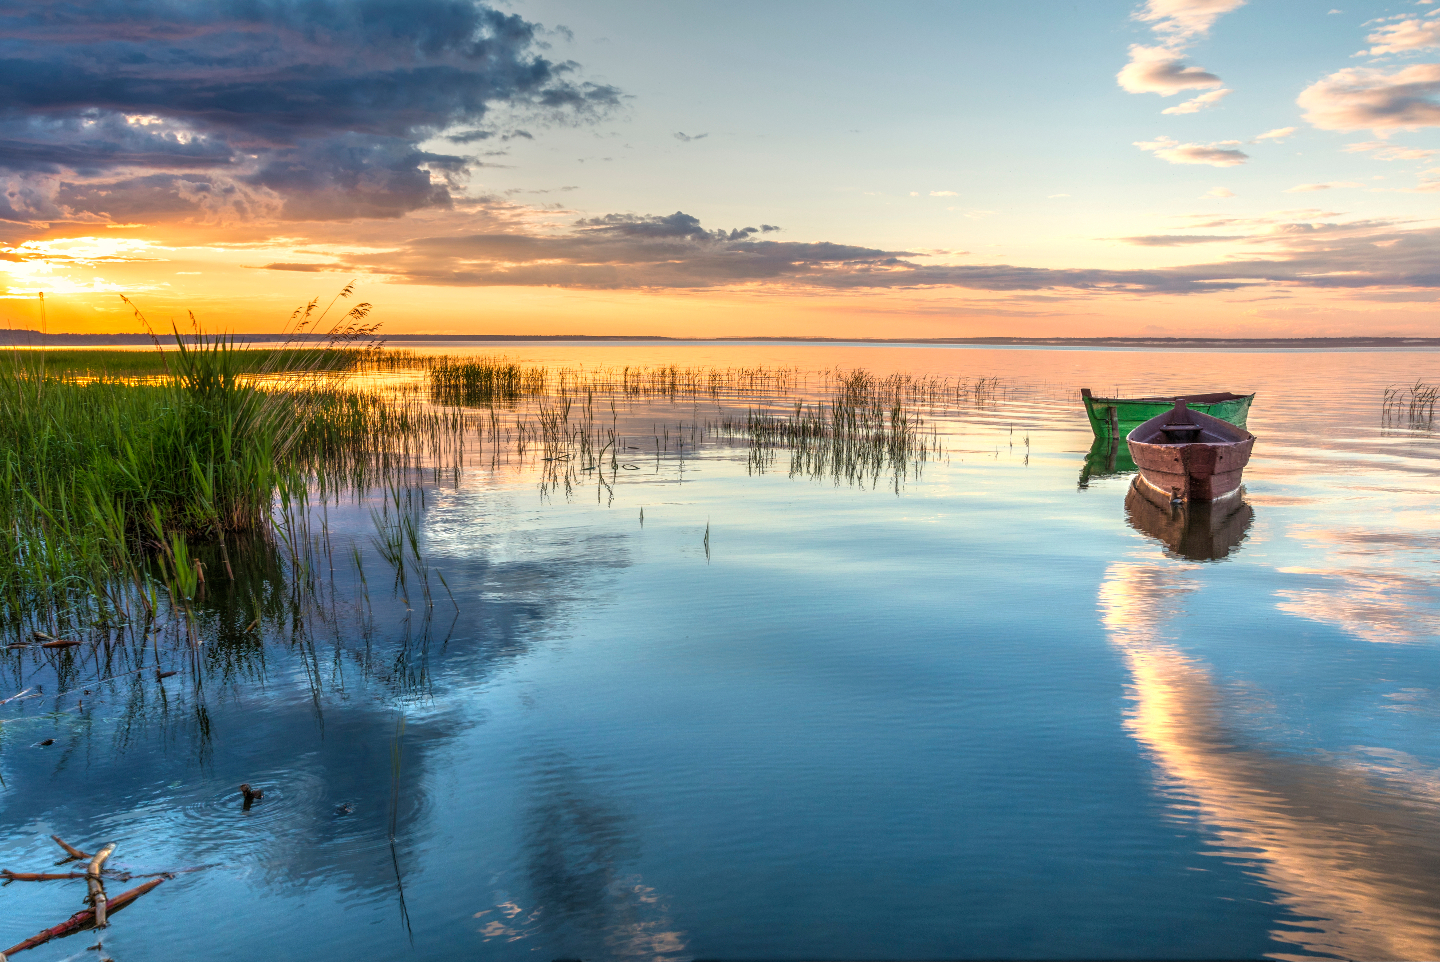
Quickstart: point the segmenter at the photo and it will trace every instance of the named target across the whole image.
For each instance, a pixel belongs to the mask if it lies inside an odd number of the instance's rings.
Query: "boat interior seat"
[[[1234,439],[1220,434],[1204,426],[1195,424],[1167,424],[1161,426],[1162,437],[1155,439],[1160,443],[1184,444],[1189,443],[1232,443]]]

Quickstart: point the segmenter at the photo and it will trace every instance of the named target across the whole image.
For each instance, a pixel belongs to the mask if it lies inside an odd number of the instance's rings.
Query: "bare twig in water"
[[[89,861],[93,855],[84,852],[70,845],[56,835],[50,837],[66,852],[69,857],[66,861],[76,860]]]

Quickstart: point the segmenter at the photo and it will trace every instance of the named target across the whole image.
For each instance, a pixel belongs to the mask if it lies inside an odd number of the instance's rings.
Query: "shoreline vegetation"
[[[292,316],[291,333],[281,347],[250,349],[233,337],[175,331],[164,350],[156,337],[150,350],[12,350],[0,367],[0,466],[7,496],[0,500],[0,624],[19,652],[38,638],[113,626],[182,621],[192,644],[199,644],[188,612],[208,581],[235,579],[237,545],[264,543],[289,565],[289,579],[303,581],[317,554],[330,554],[324,506],[341,498],[375,501],[376,544],[407,592],[407,569],[420,577],[427,602],[431,597],[412,507],[424,485],[458,484],[468,458],[538,468],[541,494],[571,496],[586,485],[611,498],[621,472],[637,470],[638,451],[656,459],[693,457],[697,443],[744,447],[752,474],[778,470],[785,452],[790,475],[898,490],[930,460],[944,455],[938,433],[924,415],[993,401],[1004,391],[998,380],[766,368],[633,367],[582,369],[518,364],[502,357],[428,355],[378,346],[363,303],[309,343],[299,338],[319,329],[327,313],[314,302]]]
[[[320,554],[334,567],[325,506],[347,499],[374,507],[375,542],[407,600],[411,574],[433,603],[415,510],[427,487],[457,486],[467,462],[534,471],[542,497],[575,497],[582,489],[611,502],[623,472],[694,458],[700,446],[740,453],[753,474],[784,470],[792,477],[900,491],[928,462],[946,457],[938,421],[962,409],[984,408],[1009,395],[1000,379],[874,374],[861,370],[804,371],[782,367],[684,367],[673,365],[583,368],[517,362],[502,356],[428,354],[381,346],[362,303],[324,330],[325,316],[352,291],[348,286],[322,311],[315,301],[295,313],[280,345],[253,349],[234,337],[174,331],[165,347],[154,337],[150,351],[84,349],[14,350],[0,366],[0,468],[7,496],[0,500],[0,628],[23,649],[36,631],[54,639],[65,631],[169,619],[190,625],[190,605],[214,579],[235,580],[240,543],[278,555],[293,581],[304,581]],[[1437,388],[1419,382],[1385,394],[1385,424],[1430,430]]]
[[[80,622],[105,624],[155,618],[162,586],[172,608],[185,608],[204,582],[204,567],[191,552],[190,541],[201,538],[217,542],[225,569],[231,568],[226,537],[273,526],[276,501],[287,508],[302,501],[320,466],[345,467],[387,422],[314,379],[366,352],[349,347],[373,337],[374,326],[365,323],[370,304],[353,306],[330,330],[323,348],[272,352],[253,359],[224,336],[175,337],[176,349],[161,356],[163,374],[140,379],[115,377],[86,367],[68,376],[52,367],[49,353],[14,351],[8,366],[0,364],[0,468],[6,495],[0,502],[0,622],[20,635],[21,624],[37,622],[57,630]],[[320,325],[337,300],[350,296],[349,286],[318,314],[316,301],[291,315],[297,332]],[[291,378],[289,391],[261,390],[257,377]]]

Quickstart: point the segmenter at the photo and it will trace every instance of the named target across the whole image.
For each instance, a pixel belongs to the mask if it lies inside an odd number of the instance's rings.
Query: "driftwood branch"
[[[82,879],[87,877],[87,873],[21,873],[8,870],[0,870],[0,876],[5,882],[18,881],[41,881],[71,879]]]
[[[90,861],[87,872],[87,883],[89,890],[89,898],[95,913],[95,927],[104,928],[107,924],[107,899],[101,876],[103,865],[113,852],[116,846],[112,841],[103,846]]]
[[[0,879],[5,883],[17,881],[35,882],[40,881],[88,879],[88,872],[50,873],[33,873],[15,872],[7,869],[0,871]],[[138,878],[157,878],[168,879],[173,878],[178,874],[196,871],[211,866],[201,866],[197,868],[182,869],[171,872],[137,873],[113,869],[106,869],[101,873],[107,878],[123,882]]]
[[[96,920],[96,914],[94,910],[87,909],[77,913],[63,923],[46,930],[0,953],[0,961],[19,952],[38,946],[55,938],[68,935],[94,924]],[[110,912],[116,912],[162,883],[165,879],[155,879],[127,891],[110,900],[108,907]]]

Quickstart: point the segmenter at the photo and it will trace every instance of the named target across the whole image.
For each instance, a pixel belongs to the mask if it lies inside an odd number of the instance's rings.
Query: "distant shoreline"
[[[1259,349],[1440,348],[1440,337],[1310,337],[1288,338],[1136,337],[1086,337],[859,338],[752,336],[689,338],[643,335],[515,335],[493,334],[458,335],[410,334],[382,338],[389,342],[463,342],[484,343],[547,342],[742,343],[746,342],[878,345],[1154,348],[1163,349]],[[132,346],[153,344],[151,336],[143,334],[47,334],[25,329],[0,329],[0,347],[67,347]],[[272,343],[286,339],[284,334],[234,334],[236,343]],[[308,335],[298,340],[323,343],[324,336]],[[163,345],[170,336],[160,338]]]

